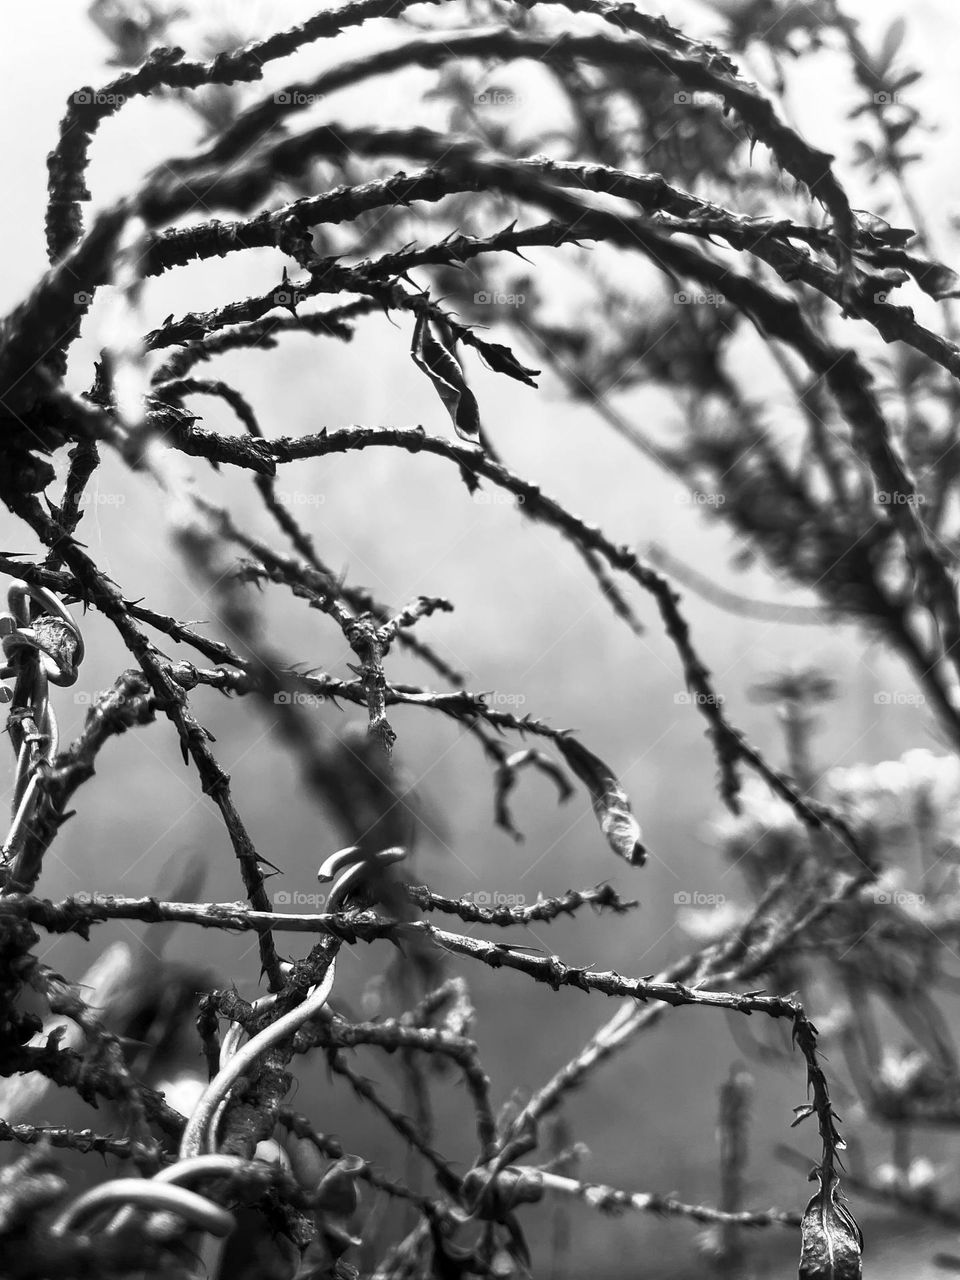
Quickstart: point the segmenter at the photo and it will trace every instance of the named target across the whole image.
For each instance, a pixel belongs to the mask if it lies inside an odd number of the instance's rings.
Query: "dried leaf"
[[[484,342],[480,352],[483,359],[493,371],[504,374],[535,388],[537,384],[534,380],[540,371],[522,365],[509,347],[503,344],[488,342]]]
[[[477,443],[480,428],[479,411],[476,399],[466,383],[459,362],[433,332],[427,312],[424,308],[417,316],[411,349],[411,356],[420,369],[429,377],[449,414],[458,435],[463,439]]]
[[[461,465],[459,468],[460,477],[471,496],[481,489],[481,485],[480,477],[476,472],[465,466]]]
[[[606,764],[574,738],[564,736],[557,740],[558,746],[571,769],[587,788],[590,793],[593,807],[603,833],[613,851],[633,865],[642,865],[646,857],[646,849],[642,840],[642,831],[632,812],[629,799],[617,778]]]
[[[326,1213],[346,1218],[355,1212],[359,1201],[357,1183],[358,1174],[365,1166],[365,1162],[357,1156],[347,1154],[328,1169],[317,1185],[315,1195],[315,1205]]]
[[[876,68],[882,77],[889,70],[901,47],[906,31],[906,23],[903,17],[897,17],[891,24],[885,35],[878,55]]]
[[[936,300],[960,296],[960,276],[951,268],[940,262],[926,260],[903,254],[903,264],[923,291]]]
[[[890,86],[890,92],[897,92],[915,83],[922,78],[922,72],[918,70],[911,70],[898,77]]]
[[[859,1227],[849,1211],[838,1197],[839,1180],[832,1174],[826,1179],[820,1173],[820,1188],[807,1205],[801,1224],[802,1246],[798,1280],[860,1280],[862,1273],[862,1237]]]
[[[888,247],[897,248],[902,247],[916,236],[916,231],[909,228],[895,228],[883,218],[867,210],[853,209],[859,231],[866,239]],[[873,159],[877,154],[866,144],[862,144]]]

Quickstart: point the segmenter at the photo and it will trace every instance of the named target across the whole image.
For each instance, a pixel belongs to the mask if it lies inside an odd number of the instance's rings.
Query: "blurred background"
[[[449,597],[457,607],[417,628],[478,689],[499,691],[503,706],[575,730],[617,770],[642,823],[650,861],[632,870],[608,851],[582,791],[561,807],[547,778],[524,776],[513,802],[523,844],[493,826],[493,780],[477,745],[463,729],[432,712],[395,707],[396,759],[421,798],[423,830],[416,875],[446,894],[545,896],[607,880],[642,909],[625,917],[581,917],[530,930],[529,942],[569,962],[638,975],[654,973],[696,944],[683,927],[685,894],[736,903],[743,885],[718,854],[711,827],[719,812],[713,755],[652,602],[630,593],[648,630],[639,638],[614,617],[571,547],[508,503],[473,501],[444,460],[380,449],[286,468],[277,488],[306,495],[296,510],[327,562],[398,607],[422,593]],[[536,392],[473,365],[484,424],[506,463],[622,544],[665,546],[716,585],[774,604],[814,604],[761,567],[736,568],[737,541],[677,482],[619,438],[547,373]],[[716,1091],[742,1053],[721,1012],[674,1010],[569,1098],[569,1137],[589,1143],[588,1179],[714,1204],[717,1194]],[[236,865],[220,821],[164,721],[110,742],[45,864],[38,892],[50,898],[100,890],[140,896],[172,884],[197,857],[207,872],[203,898],[232,901],[242,895]],[[684,609],[731,718],[776,764],[784,764],[783,734],[773,709],[748,697],[752,684],[796,664],[814,663],[834,676],[840,696],[822,709],[814,746],[819,767],[881,762],[916,746],[946,752],[927,709],[908,700],[876,701],[880,692],[913,688],[899,664],[856,628],[747,619],[684,590]],[[7,181],[0,207],[0,303],[11,309],[44,271],[45,159],[71,90],[111,79],[110,46],[88,17],[86,0],[39,0],[6,8],[0,59],[0,137]],[[222,357],[216,373],[245,392],[268,435],[295,435],[354,423],[412,425],[449,434],[444,408],[408,356],[409,335],[373,314],[348,344],[289,334],[272,352],[243,351]],[[309,798],[260,710],[201,688],[193,696],[256,844],[282,871],[267,887],[303,911],[321,858],[338,846],[336,826]],[[107,453],[78,535],[127,596],[181,619],[202,619],[219,635],[214,606],[171,546],[162,493]],[[463,966],[477,1010],[475,1030],[498,1104],[540,1086],[614,1010],[571,990],[553,994],[522,977]],[[700,1275],[690,1224],[634,1214],[610,1220],[577,1205],[567,1212],[568,1241],[558,1255],[553,1211],[543,1206],[526,1216],[532,1249],[555,1276]],[[914,178],[932,222],[945,237],[960,203],[953,112],[960,19],[947,1],[920,0],[911,7],[905,48],[926,73],[915,96],[938,129]],[[168,156],[189,153],[203,133],[197,116],[180,103],[135,100],[101,129],[91,151],[92,211],[111,203]],[[757,1064],[747,1204],[800,1209],[808,1193],[802,1174],[772,1156],[805,1092],[799,1058],[785,1071]],[[151,279],[142,300],[146,325],[273,287],[277,255],[256,250]],[[397,1176],[404,1160],[391,1137],[318,1062],[302,1071],[295,1107]],[[804,64],[791,105],[804,135],[832,152],[855,205],[871,206],[845,151],[843,86],[827,53]],[[942,1275],[928,1260],[945,1239],[919,1221],[850,1196],[868,1238],[867,1275]],[[353,656],[330,620],[272,589],[262,600],[270,642],[292,660],[345,676]],[[311,15],[316,2],[185,3],[191,14],[177,29],[191,56],[203,56],[225,28],[241,43]],[[180,928],[167,944],[178,960],[195,961],[251,999],[261,991],[253,937]],[[88,699],[130,664],[102,617],[82,617],[87,654],[77,689],[55,692],[63,739],[77,735]],[[392,79],[388,97],[376,80],[325,106],[335,120],[412,123],[422,119],[420,72]],[[44,961],[76,979],[110,941],[155,947],[139,925],[99,925],[90,941],[44,938]],[[267,542],[279,543],[245,478],[195,465],[202,486]],[[681,428],[664,392],[637,387],[617,398],[618,411],[667,442]],[[381,945],[345,950],[340,969],[343,994],[357,1005],[388,956]],[[102,342],[105,304],[98,298],[72,351],[69,386],[84,390]],[[755,1274],[788,1275],[799,1246],[795,1234],[768,1231],[752,1239]],[[439,1088],[440,1133],[451,1159],[470,1155],[459,1085]],[[318,72],[335,54],[322,42],[267,68],[266,88]],[[104,1124],[72,1099],[48,1093],[29,1118],[38,1123]],[[665,4],[666,16],[697,37],[717,33],[723,14],[692,2]],[[899,7],[888,0],[850,0],[865,35],[883,31]],[[337,60],[387,40],[375,22],[336,41]],[[326,703],[316,712],[328,738],[357,722],[357,709]],[[25,531],[0,516],[0,548],[35,552]],[[223,406],[208,400],[190,405],[212,429],[233,429]],[[417,665],[397,651],[389,658],[391,679],[423,680]],[[814,1161],[813,1127],[794,1136]],[[357,1068],[375,1074],[381,1064],[360,1050]],[[534,351],[516,347],[521,360],[539,367]]]

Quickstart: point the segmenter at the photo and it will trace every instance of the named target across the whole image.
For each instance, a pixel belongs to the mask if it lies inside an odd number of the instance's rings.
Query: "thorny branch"
[[[692,284],[720,297],[722,317],[687,321],[673,357],[663,354],[669,329],[627,299],[625,324],[611,322],[623,293],[604,285],[608,350],[583,325],[579,333],[506,319],[608,423],[686,481],[708,472],[734,499],[723,516],[795,581],[815,587],[828,609],[875,627],[910,663],[954,746],[960,743],[960,633],[947,495],[959,469],[952,423],[935,442],[919,402],[956,404],[960,359],[948,302],[944,337],[888,295],[905,284],[942,302],[960,294],[960,278],[931,257],[928,229],[912,233],[853,207],[830,156],[800,135],[729,54],[629,5],[602,0],[433,5],[438,28],[251,98],[269,64],[343,31],[385,18],[408,36],[410,0],[359,0],[209,60],[151,44],[172,20],[150,6],[131,24],[100,14],[125,61],[140,65],[72,96],[49,160],[48,268],[0,330],[0,500],[47,553],[42,566],[23,553],[0,554],[0,570],[64,600],[99,610],[136,664],[93,700],[80,738],[33,767],[25,843],[17,862],[0,868],[0,1070],[117,1103],[124,1134],[0,1121],[0,1139],[38,1150],[0,1180],[0,1235],[14,1275],[193,1274],[163,1216],[149,1211],[177,1202],[187,1223],[212,1231],[242,1201],[305,1255],[303,1275],[344,1276],[360,1184],[404,1202],[416,1225],[381,1246],[376,1276],[516,1274],[529,1262],[517,1211],[547,1195],[576,1199],[605,1214],[632,1209],[694,1220],[718,1229],[730,1260],[742,1227],[801,1226],[801,1276],[860,1276],[860,1231],[838,1193],[842,1145],[816,1029],[800,996],[771,993],[799,974],[809,951],[826,956],[849,997],[870,980],[904,1014],[900,975],[878,977],[865,941],[880,863],[873,832],[844,807],[842,788],[825,794],[795,768],[779,770],[733,724],[665,573],[503,463],[468,383],[465,353],[531,389],[539,376],[512,349],[477,332],[467,279],[494,281],[496,263],[524,250],[568,258],[592,279],[583,244],[646,259],[667,282]],[[648,978],[563,961],[520,945],[436,926],[427,912],[501,929],[547,924],[589,906],[617,917],[634,907],[607,884],[515,907],[453,898],[391,866],[413,850],[388,707],[426,708],[463,724],[493,767],[496,822],[517,836],[507,798],[530,765],[554,780],[561,800],[573,792],[555,752],[584,785],[608,845],[631,865],[640,865],[646,846],[616,770],[567,731],[493,706],[428,640],[436,616],[455,604],[435,594],[396,607],[330,568],[312,534],[279,499],[278,468],[375,447],[431,454],[455,465],[469,493],[489,483],[516,499],[523,518],[549,526],[574,547],[605,599],[636,635],[643,625],[627,590],[650,596],[705,720],[725,804],[739,814],[746,766],[768,788],[794,858],[756,875],[754,911],[696,952]],[[804,1214],[740,1207],[744,1151],[727,1147],[724,1208],[583,1181],[542,1165],[518,1164],[539,1142],[539,1127],[597,1068],[674,1007],[707,1007],[788,1025],[804,1061],[808,1096],[796,1119],[816,1117],[819,1188]],[[167,720],[216,808],[239,866],[245,902],[77,895],[56,904],[34,895],[46,854],[113,738]],[[254,933],[270,992],[253,1003],[180,974],[212,1077],[196,1111],[184,1118],[136,1070],[124,1038],[105,1024],[81,989],[47,970],[34,954],[42,934],[78,933],[111,919]],[[196,369],[231,352],[274,349],[289,334],[351,341],[359,323],[381,312],[414,331],[412,354],[449,414],[458,442],[416,428],[352,426],[293,436],[266,432],[240,388]],[[229,781],[192,709],[190,694],[208,688],[277,710],[277,737],[299,763],[307,790],[355,843],[331,858],[331,910],[307,915],[273,911],[264,881],[277,868],[253,844]],[[498,1118],[462,980],[447,977],[451,957],[513,971],[553,988],[571,987],[621,1000],[619,1011],[521,1107]],[[174,540],[193,574],[216,599],[227,639],[129,597],[75,536],[103,445],[178,502]],[[219,86],[227,106],[204,147],[160,166],[85,226],[92,142],[103,124],[130,100]],[[385,1176],[284,1106],[293,1057],[318,1049],[366,1106],[377,1112],[437,1179],[437,1198]],[[208,258],[274,249],[277,285],[259,294],[168,319],[139,338],[142,282]],[[348,87],[414,67],[433,75],[450,122],[445,128],[348,126],[326,119],[299,129],[298,112]],[[469,68],[544,71],[571,117],[552,140],[563,155],[528,154],[527,138],[479,120]],[[273,649],[249,586],[286,590],[334,623],[356,660],[351,680],[317,666],[308,672]],[[811,462],[805,472],[771,438],[724,362],[725,348],[749,328],[795,396]],[[915,209],[899,127],[878,98],[900,41],[888,38],[877,64],[838,5],[825,6],[824,28],[841,35],[908,212]],[[93,1234],[72,1229],[75,1215],[123,1209],[107,1188],[62,1210],[65,1184],[50,1170],[50,1148],[131,1160],[144,1176],[134,1189],[116,1184],[140,1209],[103,1219]],[[391,942],[387,984],[399,1014],[365,1022],[325,1006],[343,947]],[[670,455],[625,421],[606,396],[629,377],[660,379],[685,406],[691,437],[685,454]],[[461,1173],[440,1149],[431,1123],[430,1069],[448,1058],[460,1069],[476,1119],[474,1164]],[[278,552],[195,485],[177,456],[240,469],[291,550]],[[67,389],[65,374],[97,291],[117,285],[127,338],[108,343],[87,393]],[[957,1118],[952,1076],[925,1094],[864,1085],[875,1116]],[[338,756],[290,693],[367,709],[367,734]],[[697,162],[715,181],[699,193],[682,153],[670,151],[692,93],[723,114]],[[957,912],[949,896],[934,909],[886,917],[876,936],[922,948],[926,934],[953,936]],[[855,344],[872,330],[901,360],[905,413],[898,417]],[[396,1055],[412,1120],[354,1067],[347,1051]],[[757,181],[745,213],[735,204],[737,168],[758,144],[798,185],[792,206],[773,173]],[[869,1008],[853,1000],[840,1038],[853,1076],[877,1046]],[[949,1038],[912,982],[914,1027],[955,1076]],[[183,402],[222,400],[242,429],[241,435],[200,427]],[[27,990],[81,1032],[79,1049],[21,1004]],[[449,687],[401,682],[393,674],[394,645]],[[281,963],[275,933],[317,934],[304,958]],[[139,405],[120,403],[117,368],[132,363],[141,381]],[[739,428],[734,445],[696,433],[717,412]],[[755,468],[788,517],[758,510]],[[153,633],[197,653],[211,666],[172,660]],[[49,495],[57,473],[48,459],[71,459],[59,504]],[[619,95],[633,124],[615,128],[608,104]],[[337,305],[310,313],[298,309],[321,294]],[[796,731],[800,695],[781,694]],[[265,1143],[284,1153],[272,1163],[252,1159]],[[667,174],[638,169],[653,150]],[[418,172],[384,172],[384,164],[414,161]]]

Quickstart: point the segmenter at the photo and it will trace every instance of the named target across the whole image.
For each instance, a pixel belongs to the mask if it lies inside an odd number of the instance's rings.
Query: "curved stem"
[[[227,1098],[231,1088],[256,1062],[261,1055],[291,1036],[321,1010],[329,997],[335,979],[335,957],[330,963],[322,981],[302,1003],[272,1023],[240,1049],[205,1089],[184,1130],[180,1148],[180,1159],[194,1158],[202,1154],[206,1136],[220,1106]]]

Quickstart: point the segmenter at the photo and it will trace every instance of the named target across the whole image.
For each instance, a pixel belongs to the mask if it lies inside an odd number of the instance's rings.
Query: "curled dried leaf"
[[[960,296],[960,277],[957,272],[942,262],[922,259],[911,255],[903,254],[903,266],[913,277],[921,289],[936,300],[941,300]]]
[[[632,865],[642,865],[646,857],[641,828],[632,811],[629,799],[618,779],[607,764],[572,737],[564,736],[557,739],[557,744],[570,768],[589,791],[593,808],[603,833],[612,850]]]
[[[839,1179],[832,1173],[826,1174],[818,1172],[820,1187],[807,1206],[801,1223],[802,1245],[798,1280],[860,1280],[862,1273],[862,1235],[858,1225],[839,1195]]]
[[[356,1211],[359,1200],[357,1181],[358,1174],[365,1166],[364,1160],[354,1155],[345,1155],[331,1166],[322,1177],[316,1188],[316,1202],[318,1207],[326,1213],[346,1218]]]
[[[428,312],[424,309],[418,312],[411,348],[411,356],[419,368],[429,377],[449,414],[458,435],[463,439],[476,443],[479,438],[480,426],[479,411],[476,399],[466,382],[459,362],[432,330]]]
[[[481,355],[487,365],[494,371],[504,374],[532,387],[536,388],[535,378],[541,371],[523,366],[509,347],[498,343],[485,342],[481,351]]]
[[[791,1123],[791,1127],[795,1127],[814,1114],[815,1109],[811,1103],[805,1103],[793,1108],[794,1112],[794,1119]]]

